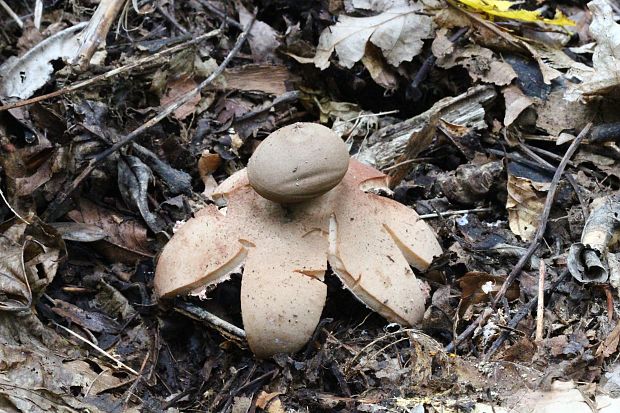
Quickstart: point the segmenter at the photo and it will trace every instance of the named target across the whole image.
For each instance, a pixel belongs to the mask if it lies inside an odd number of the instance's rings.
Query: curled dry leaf
[[[150,168],[137,157],[133,156],[125,156],[120,158],[117,165],[118,175],[118,184],[120,192],[126,204],[132,207],[136,207],[151,230],[156,233],[161,231],[163,227],[161,220],[157,215],[150,211],[148,203],[148,187],[149,183],[153,178]]]
[[[394,201],[362,191],[372,187],[386,188],[386,177],[376,170],[351,159],[348,171],[340,184],[320,197],[286,207],[263,198],[249,186],[246,170],[240,171],[222,183],[214,195],[226,199],[228,205],[226,217],[213,206],[207,207],[181,227],[162,252],[156,269],[155,288],[159,296],[166,297],[182,294],[224,281],[232,271],[245,264],[241,290],[241,302],[243,322],[250,347],[258,357],[264,357],[280,352],[295,352],[307,342],[319,321],[326,297],[327,290],[323,280],[328,261],[345,286],[361,301],[391,321],[410,326],[420,320],[424,312],[425,295],[409,264],[423,271],[442,250],[433,232],[412,210]]]
[[[466,205],[471,205],[483,199],[489,192],[496,182],[500,179],[504,169],[502,161],[494,161],[481,165],[477,165],[473,163],[465,164],[458,167],[454,173],[449,173],[438,178],[438,182],[443,192],[450,201]]]
[[[604,0],[594,0],[587,4],[592,13],[592,22],[589,27],[591,33],[597,42],[592,59],[592,68],[576,64],[569,74],[582,81],[568,90],[565,96],[569,100],[573,101],[583,97],[590,97],[598,95],[605,95],[616,90],[620,84],[619,80],[620,68],[620,25],[614,21],[614,13],[610,4]]]
[[[508,171],[507,188],[508,196],[506,204],[506,208],[509,214],[509,225],[512,232],[516,235],[520,236],[524,241],[528,241],[532,239],[538,227],[543,209],[547,191],[550,184],[550,179],[519,164],[513,162],[509,164]]]
[[[607,256],[609,246],[617,242],[620,232],[620,198],[617,194],[595,199],[591,206],[591,212],[583,229],[580,242],[572,245],[569,251],[567,262],[570,271],[574,278],[581,282],[606,282],[609,276]]]
[[[59,264],[65,254],[65,249],[63,241],[53,228],[32,217],[33,223],[29,225],[15,219],[3,223],[0,227],[0,311],[29,311],[33,300],[44,291],[47,286],[54,278]]]

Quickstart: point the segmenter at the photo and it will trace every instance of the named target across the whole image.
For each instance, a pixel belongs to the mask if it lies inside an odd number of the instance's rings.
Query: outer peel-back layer
[[[432,230],[413,210],[392,200],[364,192],[360,188],[385,187],[385,175],[352,159],[348,171],[342,182],[332,190],[313,200],[286,207],[262,198],[250,187],[243,172],[239,172],[220,185],[214,196],[227,200],[227,213],[224,217],[212,206],[186,223],[167,245],[160,257],[155,278],[156,291],[161,296],[177,295],[222,280],[245,259],[241,296],[243,322],[251,349],[260,358],[279,352],[293,352],[299,350],[310,338],[319,320],[326,299],[326,285],[322,282],[328,259],[334,271],[357,298],[390,321],[411,325],[423,316],[425,298],[419,283],[409,265],[424,271],[441,250]]]

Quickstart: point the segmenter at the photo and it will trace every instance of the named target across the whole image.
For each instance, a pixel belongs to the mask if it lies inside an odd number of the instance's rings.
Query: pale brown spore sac
[[[322,125],[311,123],[296,123],[277,130],[268,136],[259,146],[248,163],[248,178],[251,186],[258,194],[269,200],[283,204],[293,204],[303,202],[321,195],[335,187],[342,179],[346,173],[349,163],[349,155],[345,144],[333,131]]]

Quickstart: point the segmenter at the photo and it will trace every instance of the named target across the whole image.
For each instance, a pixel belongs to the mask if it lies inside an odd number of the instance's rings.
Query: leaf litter
[[[620,259],[618,255],[619,119],[617,108],[617,6],[604,0],[582,4],[559,2],[351,0],[299,4],[274,0],[225,2],[214,0],[141,4],[111,0],[97,3],[37,2],[34,15],[26,3],[8,2],[2,11],[0,103],[0,410],[9,412],[90,411],[345,412],[547,411],[614,412],[620,403],[618,377]],[[380,170],[383,183],[349,191],[340,205],[353,220],[338,223],[354,245],[367,251],[329,251],[329,213],[295,242],[261,243],[286,231],[275,222],[256,220],[260,204],[272,205],[238,180],[252,155],[270,133],[297,122],[321,123],[334,131],[355,160]],[[174,257],[180,270],[187,256],[209,248],[206,242],[183,248],[175,240],[207,215],[219,222],[200,236],[220,240],[209,256],[222,261],[238,237],[256,256],[226,272],[225,282],[198,285],[201,294],[162,299],[153,291],[157,262]],[[274,304],[298,317],[311,290],[294,293],[277,270],[258,281],[247,276],[257,265],[294,267],[303,257],[316,255],[317,266],[297,277],[322,290],[298,351],[257,359],[254,355],[257,325],[274,329],[274,335],[298,335],[286,320],[272,321],[267,312],[247,311],[246,291],[265,292],[264,310]],[[388,204],[426,221],[443,252],[426,266],[407,266],[398,237],[384,236]],[[378,272],[406,271],[421,281],[413,305],[403,303],[404,282],[393,275],[390,286],[371,285],[375,264]],[[420,321],[410,326],[389,311],[414,308]],[[279,208],[283,221],[294,224],[296,206]],[[387,224],[394,234],[411,224],[411,217]],[[221,187],[234,194],[223,207]]]

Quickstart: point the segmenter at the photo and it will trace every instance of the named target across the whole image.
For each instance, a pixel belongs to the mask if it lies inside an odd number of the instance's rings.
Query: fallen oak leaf
[[[421,52],[424,39],[433,37],[433,25],[431,17],[420,14],[424,10],[420,3],[399,5],[388,9],[377,15],[369,17],[358,17],[340,16],[336,24],[327,28],[321,33],[315,56],[313,60],[315,66],[323,70],[330,66],[329,59],[334,52],[338,53],[340,65],[350,68],[364,57],[368,41],[381,49],[385,58],[390,65],[397,66],[404,61],[409,61]]]
[[[360,300],[392,322],[411,325],[420,320],[424,312],[425,295],[409,264],[420,270],[426,269],[434,257],[441,253],[441,249],[431,229],[410,209],[394,201],[362,190],[372,188],[387,188],[387,176],[352,159],[344,178],[335,188],[320,196],[303,202],[283,206],[260,196],[252,187],[246,170],[240,171],[222,183],[214,195],[227,201],[226,217],[213,206],[207,207],[182,226],[162,252],[156,269],[155,290],[161,298],[192,292],[223,281],[245,262],[241,290],[242,319],[250,347],[258,357],[266,357],[276,353],[297,351],[308,341],[319,321],[326,297],[327,289],[323,281],[328,262],[347,288]],[[283,156],[294,156],[292,151]]]

